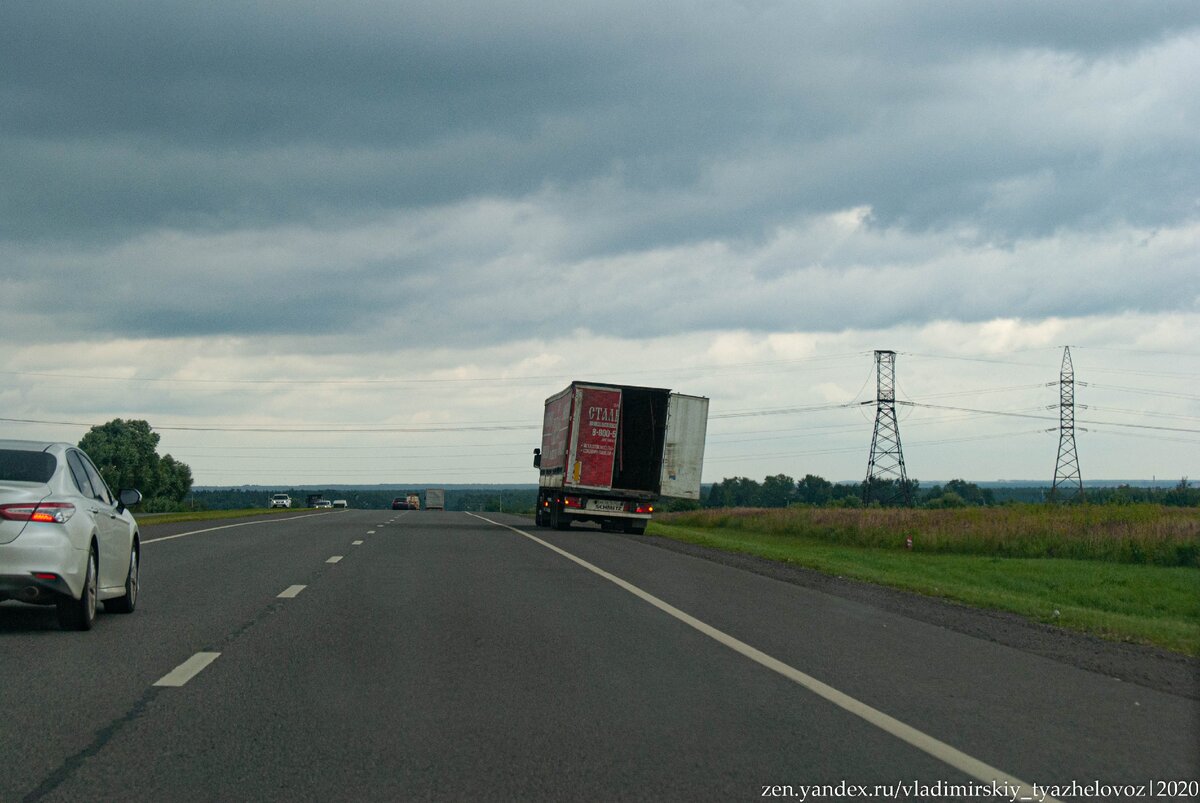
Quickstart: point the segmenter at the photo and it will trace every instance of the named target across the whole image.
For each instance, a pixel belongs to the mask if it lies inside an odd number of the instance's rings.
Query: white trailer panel
[[[699,500],[706,435],[709,402],[708,398],[675,394],[670,394],[668,402],[668,414],[660,484],[662,496]]]

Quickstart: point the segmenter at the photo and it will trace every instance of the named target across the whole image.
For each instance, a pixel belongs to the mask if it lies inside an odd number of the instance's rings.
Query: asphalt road
[[[1044,786],[1135,785],[1200,780],[1200,703],[838,596],[599,530],[546,531],[512,515],[348,510],[249,520],[143,527],[143,594],[133,615],[102,614],[91,633],[60,632],[52,610],[0,604],[0,801],[43,800],[646,799],[749,800],[777,790],[802,797],[808,785],[865,785],[869,798],[883,799],[881,785],[922,783],[939,789],[903,789],[895,799],[992,799],[979,788],[948,795],[946,785],[982,784],[987,774]],[[198,671],[173,674],[192,660]]]

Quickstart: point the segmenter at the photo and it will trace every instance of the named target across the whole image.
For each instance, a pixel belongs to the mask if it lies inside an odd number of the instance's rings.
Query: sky
[[[90,427],[118,417],[147,419],[201,485],[533,483],[543,400],[576,379],[665,387],[711,399],[704,481],[783,474],[855,481],[865,476],[875,415],[874,350],[895,350],[899,425],[908,475],[922,481],[1054,478],[1061,362],[1069,344],[1075,372],[1080,471],[1085,480],[1200,477],[1200,3],[1184,2],[723,2],[520,2],[9,0],[0,4],[0,438],[77,441]]]

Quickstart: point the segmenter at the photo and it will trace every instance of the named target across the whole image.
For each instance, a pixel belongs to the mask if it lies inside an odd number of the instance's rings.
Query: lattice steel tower
[[[901,498],[906,506],[912,506],[911,491],[906,474],[895,408],[895,352],[875,350],[875,357],[877,377],[876,417],[867,474],[863,486],[863,501],[866,505],[875,497],[884,505]],[[892,485],[880,485],[885,480],[892,480]]]
[[[1081,499],[1084,493],[1076,448],[1074,418],[1075,405],[1074,398],[1074,375],[1069,346],[1065,346],[1060,375],[1060,409],[1059,445],[1054,478],[1050,497],[1056,499],[1062,498]],[[1059,496],[1069,492],[1069,497]]]

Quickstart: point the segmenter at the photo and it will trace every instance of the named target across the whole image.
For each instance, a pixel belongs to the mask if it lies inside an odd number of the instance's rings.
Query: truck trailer
[[[431,488],[426,490],[425,495],[425,510],[444,510],[444,489],[437,489]]]
[[[642,534],[661,496],[699,500],[709,399],[674,393],[666,389],[576,381],[545,401],[541,448],[534,450],[534,466],[539,469],[539,489],[535,519],[536,526],[566,529],[575,521],[594,521],[606,529]]]

